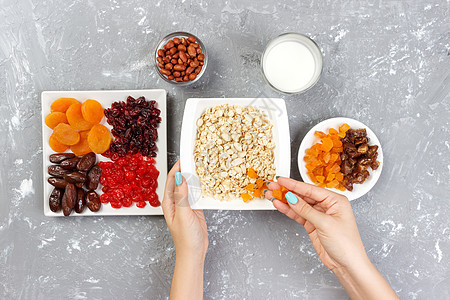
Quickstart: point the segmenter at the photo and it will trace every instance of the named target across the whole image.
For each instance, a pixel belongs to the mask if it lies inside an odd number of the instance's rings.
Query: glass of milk
[[[311,39],[304,35],[296,33],[285,33],[270,41],[261,57],[261,66],[264,77],[271,87],[280,92],[290,94],[300,93],[305,91],[312,87],[319,79],[322,72],[323,62],[322,54],[317,44]]]

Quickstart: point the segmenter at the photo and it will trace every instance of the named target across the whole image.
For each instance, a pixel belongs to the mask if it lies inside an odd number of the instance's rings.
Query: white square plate
[[[121,101],[125,101],[129,95],[135,98],[144,96],[146,100],[156,100],[158,109],[160,109],[162,121],[158,128],[157,155],[155,158],[155,166],[159,171],[157,193],[160,202],[162,202],[164,191],[165,182],[167,177],[167,137],[166,114],[166,91],[162,89],[155,89],[153,90],[122,90],[100,91],[46,91],[41,94],[42,114],[43,158],[44,196],[44,214],[47,216],[63,216],[62,211],[55,213],[50,210],[49,205],[49,196],[54,188],[46,181],[50,177],[47,172],[48,166],[53,165],[49,161],[49,155],[55,153],[49,146],[48,141],[52,131],[45,123],[45,118],[50,112],[50,106],[53,101],[62,97],[74,98],[81,102],[81,103],[88,99],[96,99],[105,109],[110,107],[113,102]],[[102,204],[101,209],[97,212],[92,212],[86,207],[80,215],[74,212],[69,216],[94,216],[117,215],[162,215],[162,207],[151,207],[147,201],[147,205],[143,208],[136,207],[134,202],[131,207],[123,207],[119,209],[112,208],[110,204]],[[102,161],[111,161],[101,155],[97,155],[97,162]],[[104,125],[110,130],[113,128],[107,123],[105,117],[100,124]],[[101,196],[102,193],[100,184],[96,192]]]
[[[276,175],[289,177],[290,173],[290,139],[288,119],[285,103],[283,99],[273,98],[192,98],[187,100],[185,107],[181,133],[180,150],[180,161],[182,174],[186,178],[189,188],[189,200],[192,208],[199,209],[253,210],[273,210],[275,209],[271,202],[265,199],[254,199],[246,203],[240,198],[236,198],[226,201],[222,201],[202,195],[198,176],[196,170],[193,155],[197,129],[196,121],[207,108],[225,104],[245,106],[252,106],[256,108],[267,112],[268,118],[273,125],[272,134],[275,145],[274,154],[276,170]]]

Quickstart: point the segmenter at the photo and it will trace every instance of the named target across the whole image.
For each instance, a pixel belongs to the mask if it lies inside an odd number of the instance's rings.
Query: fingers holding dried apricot
[[[60,123],[68,123],[68,121],[65,113],[61,112],[53,112],[49,114],[48,114],[45,119],[45,123],[49,128],[53,129]]]
[[[98,154],[102,154],[103,153],[107,150],[109,149],[111,141],[111,136],[109,131],[105,126],[98,124],[93,126],[88,135],[88,142],[90,149],[94,152]]]
[[[73,104],[67,109],[66,114],[68,122],[73,128],[78,130],[81,131],[89,130],[93,125],[84,119],[81,111],[81,107],[82,105],[78,102]]]
[[[96,100],[88,99],[82,104],[81,109],[82,115],[85,120],[92,124],[99,124],[102,119],[104,115],[104,110],[100,103]]]

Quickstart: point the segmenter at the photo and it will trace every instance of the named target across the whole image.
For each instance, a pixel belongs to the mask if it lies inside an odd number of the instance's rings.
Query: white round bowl
[[[304,182],[314,184],[307,174],[306,163],[303,159],[305,155],[305,151],[314,144],[320,141],[320,139],[314,135],[315,131],[321,131],[327,133],[329,128],[333,128],[337,130],[340,125],[346,123],[353,129],[365,128],[367,132],[367,136],[369,139],[369,145],[378,145],[378,155],[377,160],[381,163],[377,170],[373,170],[369,168],[370,175],[368,179],[361,184],[353,184],[353,191],[341,191],[337,189],[328,189],[331,191],[344,195],[351,201],[357,199],[365,194],[373,188],[381,174],[383,166],[383,154],[381,144],[373,131],[369,127],[358,121],[350,118],[338,117],[325,120],[313,127],[305,136],[300,145],[298,153],[298,165],[299,171]]]

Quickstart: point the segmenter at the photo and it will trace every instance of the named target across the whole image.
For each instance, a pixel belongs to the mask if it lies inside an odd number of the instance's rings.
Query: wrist
[[[179,261],[183,261],[192,262],[196,264],[200,264],[198,263],[204,264],[204,262],[206,255],[200,251],[198,251],[187,249],[183,249],[181,250],[176,250],[176,260]]]

